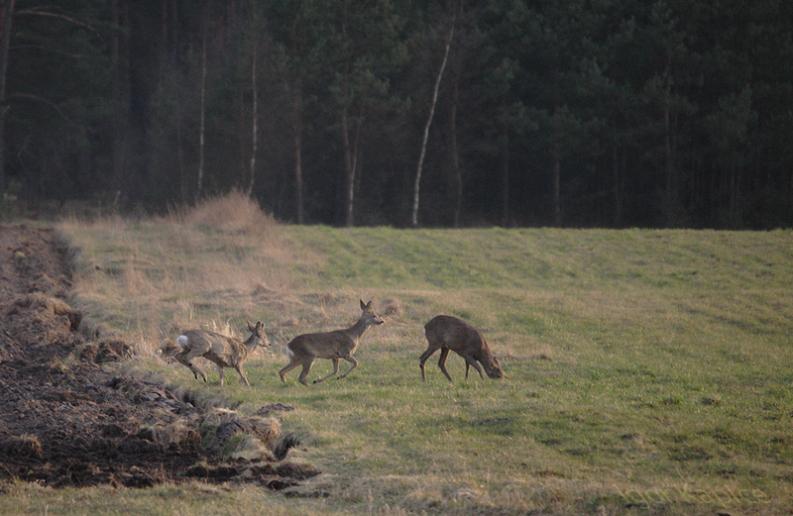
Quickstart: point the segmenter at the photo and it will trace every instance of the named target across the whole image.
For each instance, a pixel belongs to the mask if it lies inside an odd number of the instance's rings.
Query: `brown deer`
[[[452,379],[444,366],[450,349],[462,357],[466,363],[466,371],[465,378],[468,378],[469,368],[473,367],[483,379],[482,371],[477,363],[478,361],[483,366],[487,375],[491,378],[498,379],[503,377],[503,372],[497,359],[492,354],[487,343],[478,330],[458,318],[446,315],[439,315],[430,320],[425,326],[425,334],[429,344],[428,349],[420,356],[420,365],[422,380],[425,381],[424,363],[437,349],[442,351],[437,365],[451,383]]]
[[[315,358],[331,359],[333,366],[333,371],[326,376],[316,380],[312,383],[319,383],[337,374],[339,367],[339,360],[343,359],[351,364],[350,368],[337,379],[345,378],[359,364],[353,355],[364,333],[370,326],[383,324],[383,320],[372,308],[372,302],[365,303],[360,299],[360,305],[362,312],[358,321],[352,326],[348,328],[329,332],[299,335],[290,341],[287,346],[287,353],[290,359],[289,363],[279,371],[280,380],[285,383],[285,374],[299,365],[303,365],[299,378],[300,383],[307,385],[306,379]]]
[[[197,379],[201,376],[204,382],[208,381],[205,373],[191,362],[195,357],[202,357],[216,364],[220,378],[220,385],[224,386],[224,368],[234,368],[246,385],[251,386],[243,369],[243,363],[261,342],[262,347],[269,347],[270,343],[264,331],[264,324],[258,320],[254,326],[248,321],[247,328],[251,334],[244,342],[232,337],[205,330],[188,330],[179,335],[176,340],[182,351],[174,356],[178,361],[188,367]]]

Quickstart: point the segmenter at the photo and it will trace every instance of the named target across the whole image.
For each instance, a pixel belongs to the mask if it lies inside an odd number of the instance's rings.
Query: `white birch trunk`
[[[418,217],[420,202],[420,186],[422,175],[427,143],[430,129],[432,123],[437,102],[440,84],[445,70],[452,41],[454,34],[456,18],[456,13],[453,18],[450,30],[446,40],[444,55],[434,86],[432,100],[426,124],[424,129],[421,148],[415,177],[413,193],[413,201],[411,223],[413,227],[418,227]]]

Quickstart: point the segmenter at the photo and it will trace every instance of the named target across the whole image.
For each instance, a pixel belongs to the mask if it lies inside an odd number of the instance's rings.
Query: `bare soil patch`
[[[148,380],[114,374],[99,364],[129,359],[132,350],[122,341],[107,338],[88,341],[78,330],[82,316],[64,301],[71,285],[65,250],[51,230],[17,226],[0,226],[0,479],[16,478],[56,486],[80,486],[104,484],[144,487],[163,482],[201,479],[211,482],[235,481],[254,482],[275,489],[286,488],[319,473],[312,465],[283,462],[284,457],[297,442],[293,435],[282,435],[278,420],[257,416],[245,417],[225,408],[197,402],[191,394]],[[217,452],[227,441],[241,433],[260,441],[269,452],[257,459],[220,460]]]

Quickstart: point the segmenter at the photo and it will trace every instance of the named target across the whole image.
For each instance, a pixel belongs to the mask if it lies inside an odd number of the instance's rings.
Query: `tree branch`
[[[71,16],[59,13],[32,8],[30,9],[18,10],[14,12],[15,16],[26,15],[31,15],[57,18],[68,22],[79,27],[86,29],[100,36],[102,35],[99,31],[89,24]]]
[[[18,99],[23,99],[30,100],[45,104],[53,109],[63,120],[72,125],[77,125],[74,121],[69,118],[59,107],[57,104],[43,97],[34,94],[22,93],[14,93],[6,97],[6,101],[17,98]]]
[[[67,52],[64,51],[46,47],[42,45],[19,45],[9,48],[13,51],[27,49],[34,49],[52,53],[55,54],[73,58],[74,59],[81,59],[87,57],[86,54],[79,54]]]

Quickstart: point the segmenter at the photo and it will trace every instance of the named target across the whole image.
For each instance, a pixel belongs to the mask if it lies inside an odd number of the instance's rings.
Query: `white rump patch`
[[[177,344],[182,347],[187,347],[189,338],[185,335],[179,335],[176,340]]]
[[[287,346],[285,346],[284,349],[285,354],[290,358],[290,361],[294,356],[294,352]]]

